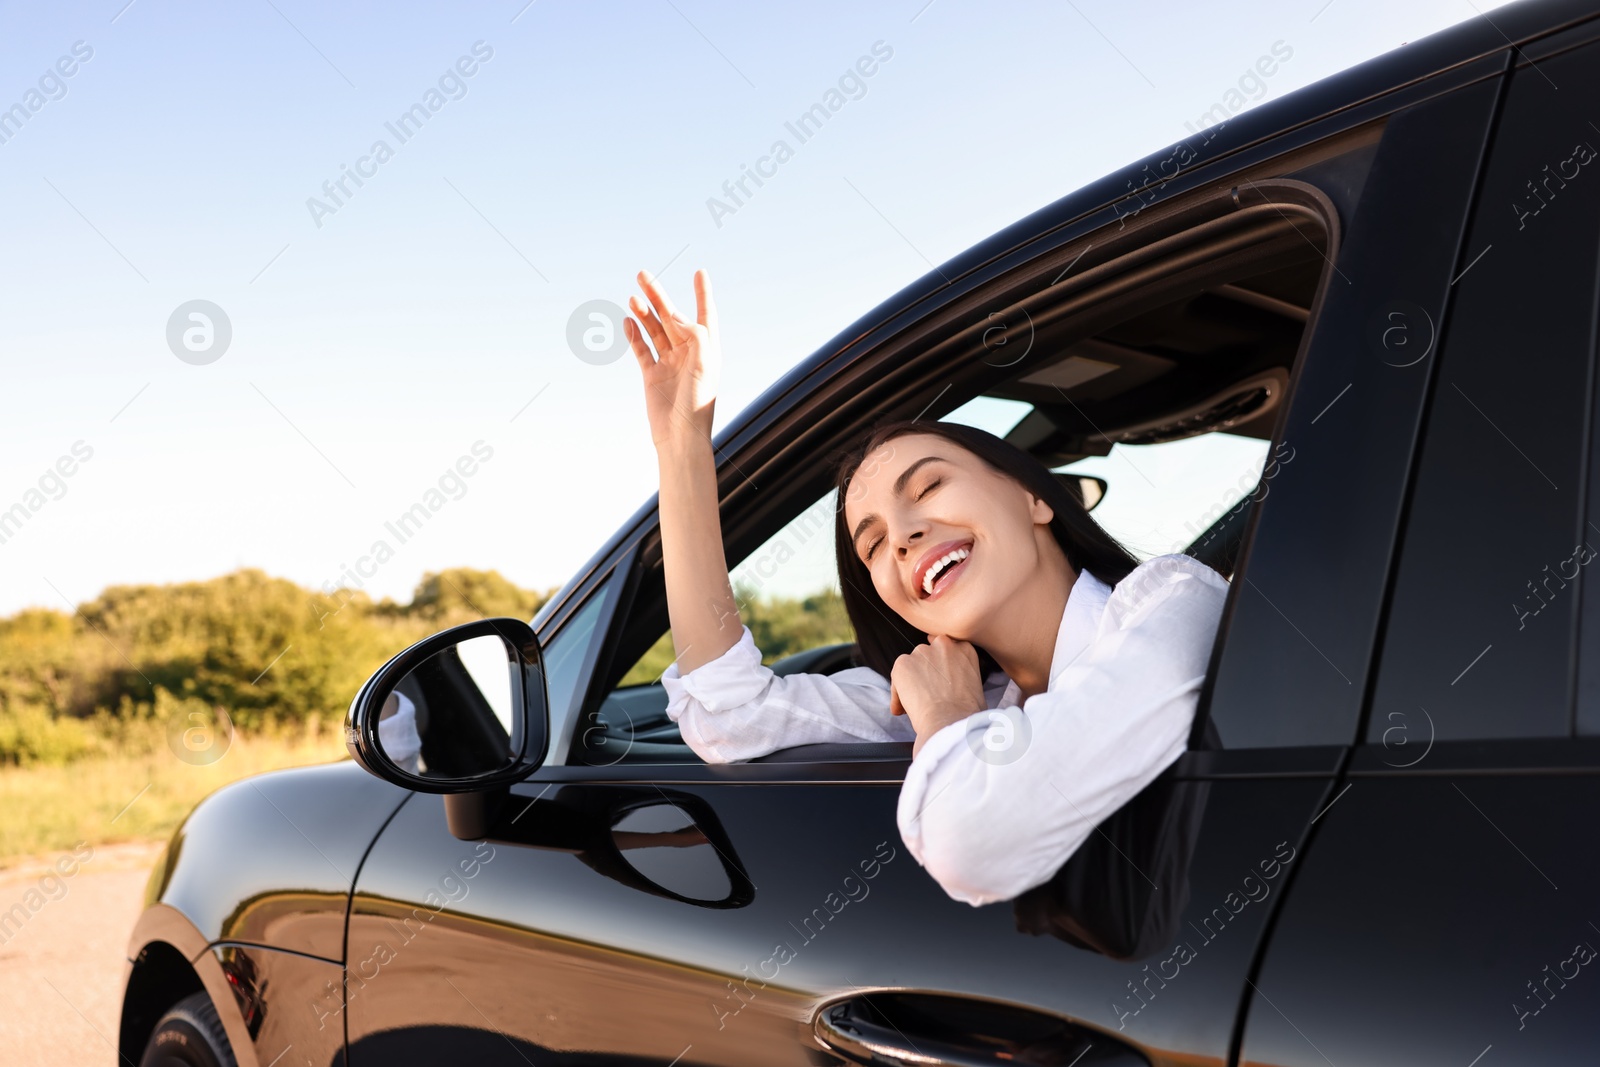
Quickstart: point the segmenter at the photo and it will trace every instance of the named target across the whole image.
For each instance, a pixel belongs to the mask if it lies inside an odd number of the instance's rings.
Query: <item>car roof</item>
[[[736,415],[714,438],[719,456],[740,442],[805,381],[856,340],[964,276],[1030,242],[1141,191],[1184,144],[1196,157],[1186,167],[1190,172],[1216,164],[1265,141],[1396,92],[1425,79],[1600,17],[1591,0],[1521,0],[1399,47],[1203,129],[1204,136],[1196,135],[1158,150],[1051,202],[952,257],[878,304],[785,373]],[[575,589],[656,511],[654,494],[613,535],[576,576],[541,611],[536,623],[546,623]]]
[[[922,299],[1014,249],[1130,196],[1158,174],[1180,143],[1189,145],[1198,158],[1186,168],[1191,171],[1220,161],[1267,140],[1402,89],[1430,77],[1600,16],[1591,0],[1523,0],[1487,15],[1482,15],[1414,41],[1208,127],[1206,137],[1193,137],[1163,148],[1059,198],[952,257],[877,305],[793,367],[746,407],[715,436],[719,448],[739,438],[751,422],[797,384],[855,340]]]

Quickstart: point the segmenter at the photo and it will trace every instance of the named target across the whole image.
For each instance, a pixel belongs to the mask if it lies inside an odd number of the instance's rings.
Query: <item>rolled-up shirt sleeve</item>
[[[915,740],[915,730],[907,718],[890,714],[889,681],[868,667],[851,668],[828,675],[804,673],[779,676],[763,663],[748,626],[743,628],[738,642],[720,656],[682,675],[674,662],[660,679],[668,695],[667,716],[679,726],[684,742],[707,763],[723,763],[752,758],[785,748],[812,743]]]
[[[1010,899],[1049,879],[1105,819],[1143,789],[1184,752],[1227,591],[1225,578],[1201,564],[1162,567],[1159,580],[1120,583],[1108,600],[1095,639],[1052,680],[1049,690],[1024,701],[1025,735],[1016,720],[1017,712],[983,712],[940,729],[926,741],[909,768],[898,803],[897,822],[909,851],[951,897],[975,906]],[[988,730],[1013,730],[1012,744],[1024,745],[1019,755],[985,742]]]

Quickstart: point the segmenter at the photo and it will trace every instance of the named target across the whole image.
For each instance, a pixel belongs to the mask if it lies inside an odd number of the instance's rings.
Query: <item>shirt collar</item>
[[[1080,569],[1070,590],[1058,630],[1050,668],[1050,687],[1054,686],[1056,680],[1065,669],[1079,658],[1087,648],[1096,632],[1112,587],[1096,577],[1086,569]],[[1009,681],[998,706],[1021,706],[1020,687],[1013,681]]]

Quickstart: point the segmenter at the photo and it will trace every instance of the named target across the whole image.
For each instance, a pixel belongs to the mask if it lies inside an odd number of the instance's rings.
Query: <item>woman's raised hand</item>
[[[692,321],[679,314],[655,279],[642,270],[637,277],[646,298],[630,297],[630,308],[636,318],[625,318],[624,329],[641,371],[651,432],[660,468],[659,512],[664,575],[673,643],[680,672],[685,674],[721,655],[741,637],[742,627],[730,584],[721,532],[716,459],[710,437],[720,360],[717,323],[708,273],[696,271],[697,317]]]
[[[625,318],[624,330],[641,370],[652,439],[657,448],[700,438],[710,441],[720,364],[720,344],[710,280],[706,270],[697,270],[694,277],[698,314],[693,321],[682,316],[650,273],[641,270],[636,278],[646,297],[630,296],[629,306],[635,317]]]

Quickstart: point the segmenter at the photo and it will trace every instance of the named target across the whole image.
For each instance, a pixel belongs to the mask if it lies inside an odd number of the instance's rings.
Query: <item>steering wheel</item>
[[[785,657],[771,664],[770,669],[776,674],[781,676],[799,673],[832,674],[845,669],[862,665],[856,645],[852,642],[848,642],[816,647]]]

